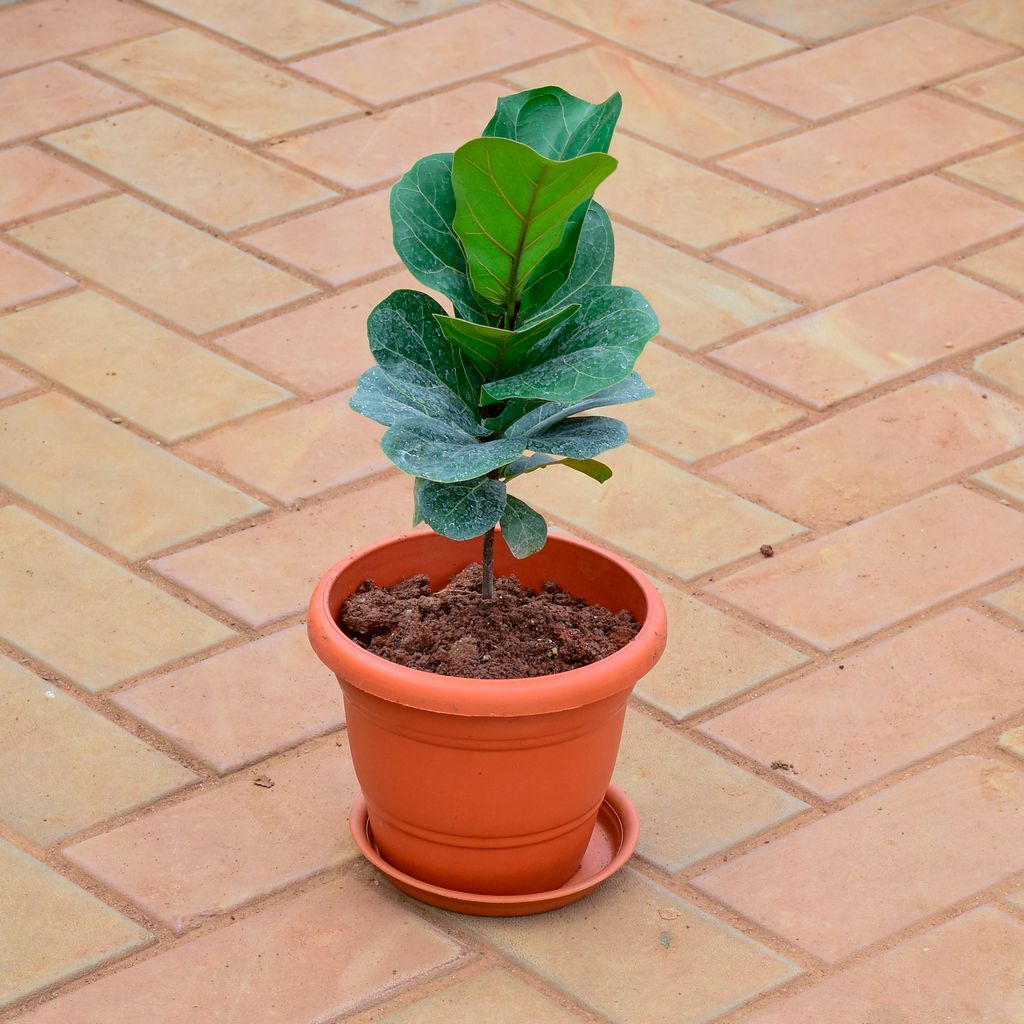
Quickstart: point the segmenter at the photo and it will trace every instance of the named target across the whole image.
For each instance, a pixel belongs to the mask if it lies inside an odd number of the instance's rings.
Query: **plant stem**
[[[481,595],[485,599],[493,599],[494,595],[494,547],[495,531],[493,527],[484,534],[483,547]]]

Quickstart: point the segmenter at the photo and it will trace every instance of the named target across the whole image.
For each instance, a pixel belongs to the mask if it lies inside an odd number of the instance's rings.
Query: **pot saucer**
[[[622,868],[634,852],[639,836],[639,819],[634,805],[619,787],[611,784],[599,811],[594,833],[575,874],[561,888],[534,894],[510,895],[475,894],[446,889],[414,878],[393,867],[382,858],[374,843],[363,796],[358,797],[350,813],[349,822],[354,839],[362,854],[400,890],[422,902],[448,910],[471,915],[499,917],[532,915],[560,908],[581,899]]]

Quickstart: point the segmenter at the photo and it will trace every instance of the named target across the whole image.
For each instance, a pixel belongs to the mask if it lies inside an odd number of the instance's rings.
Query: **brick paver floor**
[[[1024,982],[1024,1],[990,0],[0,0],[0,1022],[27,1024],[929,1024],[1023,1024]],[[661,315],[662,333],[640,364],[659,397],[626,412],[633,440],[610,457],[618,476],[604,491],[577,481],[525,479],[521,488],[561,526],[628,554],[665,592],[673,633],[664,662],[636,689],[616,776],[639,807],[645,829],[634,862],[587,901],[544,917],[493,921],[439,913],[398,896],[357,854],[345,818],[356,792],[337,684],[307,648],[301,614],[313,583],[336,558],[407,527],[411,487],[378,452],[379,429],[346,407],[352,384],[368,364],[363,321],[384,294],[412,283],[391,248],[387,188],[414,159],[478,134],[500,95],[549,82],[596,100],[621,90],[620,170],[601,194],[617,225],[618,281],[644,289]]]

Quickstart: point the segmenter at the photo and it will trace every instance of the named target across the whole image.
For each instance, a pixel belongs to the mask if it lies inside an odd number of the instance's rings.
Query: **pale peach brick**
[[[695,5],[675,3],[670,0],[530,0],[532,5],[671,66],[707,76],[770,57],[794,48],[792,42],[751,25]]]
[[[732,87],[815,121],[908,89],[932,83],[1015,53],[1007,47],[930,19],[914,16],[879,27],[730,76],[724,81]]]
[[[63,848],[65,857],[179,933],[205,917],[225,914],[257,898],[359,856],[346,825],[348,810],[359,791],[345,738],[289,758],[260,764],[258,774],[247,772],[218,787],[155,811],[110,831]],[[257,785],[253,779],[270,779],[273,785]]]
[[[508,92],[506,88],[487,82],[478,82],[355,120],[307,134],[271,143],[269,148],[275,154],[315,173],[350,188],[359,189],[380,185],[405,173],[414,162],[430,152],[452,152],[466,141],[479,135],[493,115],[498,98]]]
[[[825,203],[880,184],[948,162],[958,155],[999,141],[1015,133],[1013,129],[1005,123],[926,92],[902,98],[891,103],[743,153],[721,163],[740,174],[812,203]]]
[[[1021,991],[1019,966],[1024,958],[1024,925],[994,907],[983,905],[845,971],[748,1018],[749,1024],[852,1024],[890,1019],[905,1024],[935,1024],[944,1018],[951,1021],[983,1021],[987,1024],[1013,1024],[1024,1015],[1024,996]]]
[[[709,590],[724,600],[782,628],[823,650],[832,650],[894,624],[969,589],[990,582],[1024,564],[1024,515],[962,488],[947,487],[782,554],[710,586]]]
[[[159,31],[168,27],[168,22],[143,8],[113,0],[49,0],[38,3],[14,7],[0,14],[0,73],[59,57]]]
[[[505,77],[523,88],[534,88],[554,83],[595,103],[604,101],[616,90],[622,95],[623,103],[619,124],[625,128],[670,148],[701,159],[784,132],[797,126],[795,121],[746,102],[715,87],[698,84],[604,46],[595,46],[540,64],[531,65],[508,73]]]
[[[1024,119],[1024,58],[1000,63],[992,67],[941,84],[938,88],[982,106],[1019,119]]]
[[[719,252],[722,260],[819,304],[873,286],[946,257],[1024,224],[1024,212],[932,176],[911,181]]]
[[[442,13],[477,2],[477,0],[355,0],[348,5],[368,13],[392,23],[398,24]]]
[[[976,475],[973,479],[1003,496],[1024,505],[1024,456],[994,467]]]
[[[1024,624],[1024,582],[1021,582],[989,595],[983,599],[985,604],[1007,615],[1019,623]]]
[[[372,103],[384,104],[553,53],[583,42],[583,38],[570,30],[505,3],[489,4],[303,60],[293,66],[304,73]]]
[[[1024,143],[1019,143],[955,165],[946,169],[950,173],[1014,200],[1020,202],[1024,201]]]
[[[308,1024],[335,1019],[364,1003],[386,997],[394,987],[408,985],[424,974],[458,962],[460,948],[409,913],[387,892],[352,875],[305,891],[224,928],[218,929],[51,1001],[23,1016],[19,1024],[138,1024],[142,1020],[172,1024],[195,1024],[197,1009],[230,1012],[236,1021],[248,1024]]]
[[[278,225],[260,230],[246,236],[244,241],[255,248],[302,269],[337,286],[396,266],[400,262],[393,246],[388,193],[386,189],[352,199],[319,211],[290,219]]]
[[[802,522],[833,528],[871,514],[1024,444],[1024,410],[980,385],[954,374],[941,372],[719,465],[710,472],[727,486]]]
[[[215,768],[222,774],[344,725],[343,701],[337,681],[312,652],[304,625],[297,625],[116,693],[112,699],[143,722]]]
[[[36,386],[34,382],[22,375],[0,364],[0,399],[5,399],[29,390]]]
[[[1024,697],[1019,686],[1019,666],[1024,663],[1024,634],[1006,628],[972,610],[957,608],[881,643],[819,669],[702,724],[699,730],[767,767],[778,760],[793,764],[793,781],[830,801],[954,744],[1024,710]]]
[[[20,146],[0,151],[0,223],[14,220],[76,201],[97,196],[108,190],[106,185],[29,146]]]
[[[998,742],[1000,748],[1024,760],[1024,725],[1010,730],[1001,735]],[[1021,903],[1021,898],[1020,894],[1015,894],[1014,900],[1019,906]]]
[[[0,241],[0,308],[40,298],[73,287],[75,283],[69,276],[5,244]]]
[[[866,0],[828,0],[824,3],[808,2],[793,3],[789,0],[732,0],[721,5],[724,11],[809,40],[818,41],[870,27],[875,24],[933,6],[938,0],[883,0],[879,3]]]
[[[255,420],[249,420],[187,444],[181,450],[183,454],[221,474],[228,474],[269,494],[285,504],[387,469],[392,463],[379,449],[384,428],[349,408],[350,390]]]
[[[959,266],[983,278],[1013,291],[1024,293],[1024,236],[1020,236],[1002,244],[992,247],[960,261]]]
[[[1020,842],[1020,819],[1024,811],[1024,775],[995,760],[958,756],[699,876],[693,884],[727,905],[829,963],[835,963],[864,948],[1024,869],[1024,849]],[[950,842],[950,836],[970,837],[970,841]]]
[[[994,37],[1016,46],[1024,46],[1024,12],[1016,0],[967,0],[967,2],[955,6],[946,13],[949,18],[983,34]]]
[[[1024,326],[1024,305],[998,291],[944,268],[931,267],[867,292],[761,332],[710,353],[710,357],[819,410],[938,361],[989,342]]]

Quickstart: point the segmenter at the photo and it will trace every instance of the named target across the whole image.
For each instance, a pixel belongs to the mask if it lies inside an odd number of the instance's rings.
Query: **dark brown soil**
[[[514,575],[496,579],[494,599],[484,600],[480,594],[481,567],[476,563],[459,572],[443,589],[432,593],[426,576],[417,576],[383,589],[367,580],[341,609],[340,624],[348,635],[379,656],[402,665],[439,674],[486,679],[534,677],[571,670],[605,658],[629,642],[640,628],[627,611],[615,613],[565,592],[549,581],[539,593],[523,587]]]

